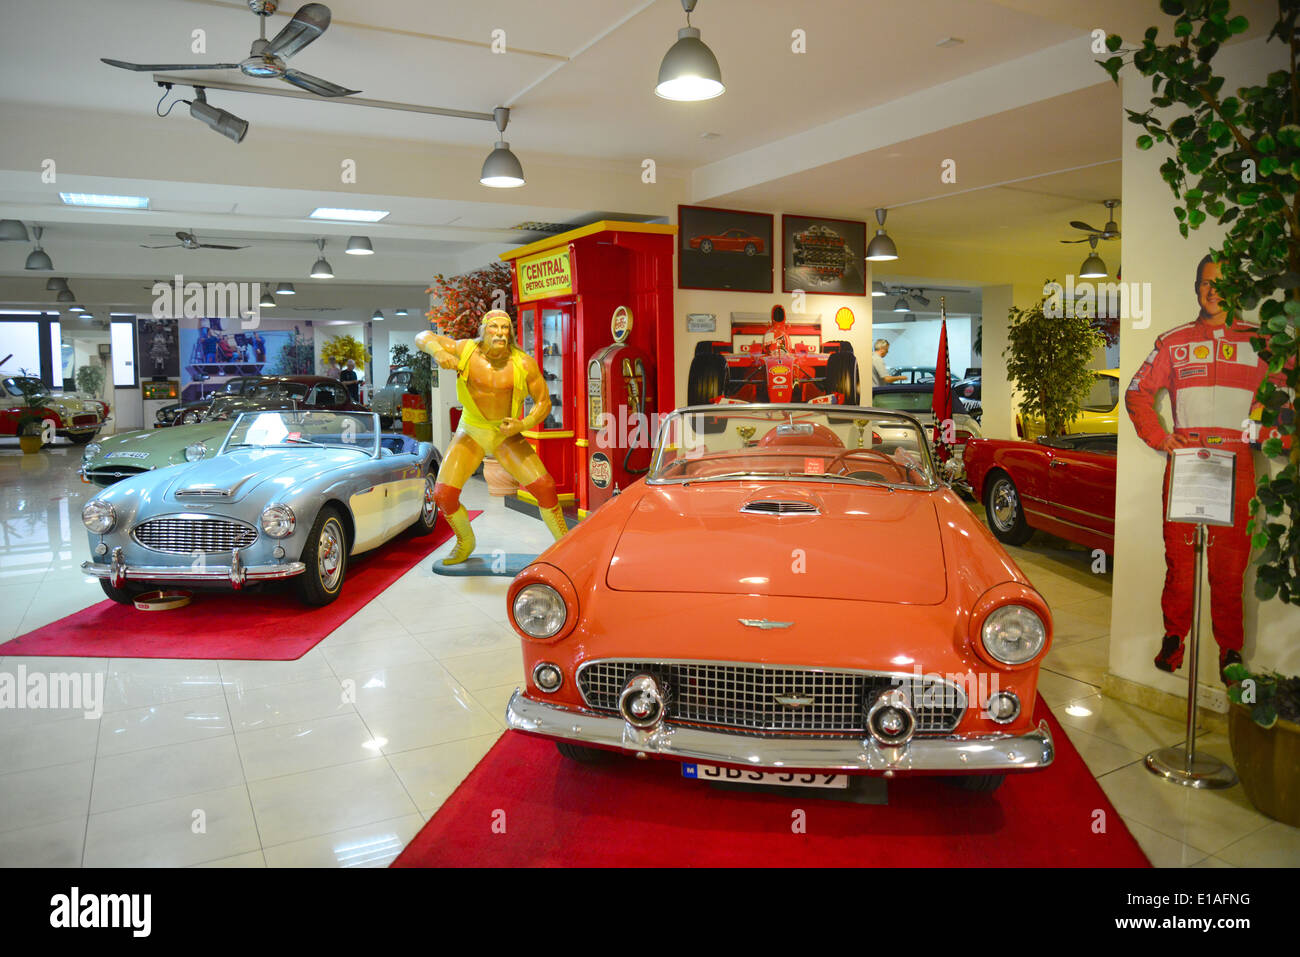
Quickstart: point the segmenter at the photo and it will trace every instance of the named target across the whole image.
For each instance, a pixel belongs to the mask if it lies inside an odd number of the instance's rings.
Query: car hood
[[[607,584],[614,590],[743,594],[844,599],[905,604],[938,604],[947,596],[947,578],[943,547],[931,493],[825,483],[813,486],[728,482],[648,486],[625,524],[607,569]],[[754,514],[740,510],[748,503],[767,500],[803,502],[816,508],[819,514]]]
[[[149,460],[157,464],[173,459],[178,463],[184,461],[183,451],[188,445],[203,441],[214,451],[229,430],[230,422],[202,423],[120,433],[96,439],[101,449],[89,462],[96,464],[108,461],[123,462],[130,460]]]
[[[180,471],[172,478],[164,494],[166,501],[187,504],[198,502],[231,503],[240,501],[264,486],[286,490],[299,486],[302,482],[337,468],[357,465],[369,460],[356,451],[306,448],[301,450],[279,449],[240,449],[194,463],[191,467]]]

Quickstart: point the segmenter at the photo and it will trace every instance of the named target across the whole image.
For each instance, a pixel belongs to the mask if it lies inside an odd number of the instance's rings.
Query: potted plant
[[[430,441],[432,437],[432,428],[428,413],[432,386],[436,384],[436,373],[432,366],[432,357],[428,354],[399,343],[390,348],[390,368],[406,367],[412,372],[405,392],[401,399],[402,409],[403,431],[422,441]]]
[[[1229,736],[1236,769],[1244,790],[1251,802],[1261,813],[1295,827],[1300,827],[1300,676],[1285,677],[1271,672],[1252,672],[1239,662],[1225,668],[1225,676],[1229,681],[1228,695],[1231,702],[1229,717]]]
[[[1095,377],[1088,366],[1095,353],[1104,343],[1104,338],[1084,309],[1076,309],[1072,303],[1063,308],[1059,296],[1046,291],[1060,289],[1060,285],[1050,281],[1044,284],[1045,298],[1027,309],[1012,307],[1009,314],[1008,344],[1002,353],[1007,360],[1008,377],[1023,396],[1019,410],[1026,438],[1031,440],[1029,420],[1041,420],[1047,436],[1060,435],[1080,410],[1081,404],[1093,386]]]
[[[41,414],[46,397],[42,392],[23,388],[23,410],[18,418],[16,431],[22,451],[26,454],[38,453],[45,443],[44,424],[46,416]]]

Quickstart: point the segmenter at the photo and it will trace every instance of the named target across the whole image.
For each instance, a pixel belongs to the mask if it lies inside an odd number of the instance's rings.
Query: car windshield
[[[268,382],[258,382],[250,394],[257,396],[289,396],[295,398],[305,398],[310,388],[303,383],[291,382],[278,382],[273,380]]]
[[[409,384],[411,376],[409,371],[392,372],[387,382],[387,386],[400,386],[404,387]]]
[[[883,391],[877,390],[873,392],[872,399],[873,406],[878,408],[916,413],[932,413],[933,399],[933,392],[929,390],[912,389],[914,390]]]
[[[372,456],[378,455],[379,437],[378,416],[372,413],[341,413],[326,411],[283,410],[243,413],[235,421],[221,449],[221,454],[247,447],[289,449],[319,447],[334,449],[347,448]]]
[[[914,421],[902,415],[857,407],[798,405],[775,406],[725,405],[705,408],[697,406],[673,412],[662,422],[648,480],[652,483],[687,483],[741,479],[779,479],[818,482],[839,482],[888,487],[933,489],[937,484],[933,464],[923,432]]]
[[[1116,407],[1118,400],[1118,379],[1114,377],[1105,375],[1096,375],[1092,388],[1087,396],[1081,404],[1082,409],[1094,412],[1109,412]]]

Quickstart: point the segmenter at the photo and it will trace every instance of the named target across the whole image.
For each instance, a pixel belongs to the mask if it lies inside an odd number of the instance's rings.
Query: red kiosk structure
[[[580,519],[646,472],[657,413],[670,411],[674,404],[673,301],[675,225],[601,221],[501,254],[512,266],[512,289],[517,311],[519,345],[537,359],[551,391],[552,412],[537,430],[525,432],[555,480],[561,504],[575,506]],[[518,498],[534,504],[531,495],[521,490]]]

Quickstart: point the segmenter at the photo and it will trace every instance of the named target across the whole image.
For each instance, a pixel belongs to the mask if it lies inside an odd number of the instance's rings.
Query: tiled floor
[[[0,709],[0,865],[382,866],[390,862],[500,736],[506,699],[522,678],[517,638],[504,620],[505,579],[437,577],[425,560],[297,662],[0,658],[0,670],[101,671],[107,676],[104,715],[90,720],[78,712]],[[1146,750],[1182,740],[1181,724],[1099,695],[1107,660],[1111,576],[1090,573],[1090,554],[1043,536],[1012,553],[1052,605],[1058,629],[1039,687],[1100,783],[1154,863],[1169,866],[1300,865],[1300,832],[1256,814],[1241,791],[1192,792],[1159,781],[1140,765]],[[26,458],[9,441],[0,441],[0,640],[6,640],[103,599],[98,586],[78,570],[86,549],[79,511],[92,489],[75,478],[80,451],[63,445]],[[550,540],[541,523],[508,511],[475,479],[465,491],[467,505],[487,511],[473,523],[481,546],[540,551]],[[1207,749],[1230,761],[1226,739],[1212,734],[1202,740]]]

